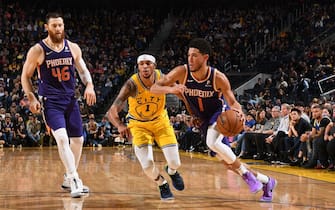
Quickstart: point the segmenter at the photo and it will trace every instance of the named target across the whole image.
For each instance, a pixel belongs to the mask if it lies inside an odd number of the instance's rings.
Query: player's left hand
[[[92,84],[87,84],[84,94],[84,98],[86,101],[87,105],[91,106],[95,104],[96,102],[96,95]]]
[[[231,109],[237,112],[239,116],[241,121],[243,121],[244,124],[245,120],[245,115],[241,109],[234,108],[232,107]]]

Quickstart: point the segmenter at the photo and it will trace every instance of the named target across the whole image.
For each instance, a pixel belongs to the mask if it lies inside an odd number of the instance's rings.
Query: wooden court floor
[[[219,162],[206,155],[194,153],[181,153],[182,165],[180,170],[185,182],[185,190],[181,192],[172,189],[175,197],[174,201],[161,201],[156,185],[147,178],[142,171],[138,162],[135,157],[131,147],[124,147],[84,148],[80,166],[79,173],[85,185],[89,186],[91,190],[90,194],[82,198],[76,199],[70,197],[69,193],[62,191],[60,187],[64,170],[59,158],[57,148],[53,147],[35,148],[6,148],[0,149],[0,209],[63,209],[67,210],[98,209],[202,209],[302,209],[335,209],[335,173],[331,172],[313,169],[307,170],[285,166],[271,166],[261,162],[255,162],[251,160],[243,160],[254,168],[277,179],[278,185],[274,193],[274,199],[272,203],[263,203],[258,201],[262,193],[251,194],[247,186],[240,177],[229,171]],[[165,163],[164,159],[160,150],[155,150],[155,157],[158,167],[162,169]],[[169,178],[163,171],[163,176]]]

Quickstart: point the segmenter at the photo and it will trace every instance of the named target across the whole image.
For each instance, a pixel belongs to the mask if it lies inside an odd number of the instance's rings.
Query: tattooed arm
[[[110,122],[117,128],[119,133],[124,137],[130,137],[130,135],[131,135],[129,130],[124,123],[120,120],[119,115],[119,113],[122,109],[126,103],[127,99],[131,96],[135,96],[136,92],[136,87],[132,80],[128,79],[121,89],[118,95],[109,109],[107,115]]]

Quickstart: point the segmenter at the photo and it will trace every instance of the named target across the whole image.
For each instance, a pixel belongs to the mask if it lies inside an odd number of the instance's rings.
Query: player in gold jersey
[[[161,174],[159,170],[155,165],[152,146],[155,141],[162,150],[167,163],[165,170],[171,178],[174,188],[180,191],[184,189],[184,183],[182,178],[177,171],[181,164],[176,137],[173,128],[170,124],[169,117],[165,108],[165,94],[154,94],[150,92],[150,87],[163,76],[161,72],[156,69],[156,61],[155,57],[149,54],[142,54],[137,58],[138,69],[138,73],[133,74],[124,84],[108,112],[108,119],[117,129],[122,136],[133,139],[133,144],[136,156],[140,163],[145,174],[151,179],[156,182],[159,187],[161,200],[170,200],[174,198],[167,182]],[[127,115],[128,125],[125,125],[120,119],[118,114],[121,110],[128,99],[129,110]]]

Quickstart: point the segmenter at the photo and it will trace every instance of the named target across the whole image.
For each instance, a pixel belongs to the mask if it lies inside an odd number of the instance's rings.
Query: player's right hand
[[[33,114],[37,114],[41,112],[41,106],[40,102],[36,99],[34,99],[34,100],[30,102],[29,108],[30,110]]]
[[[182,94],[185,90],[186,89],[185,85],[179,84],[175,84],[175,85],[171,87],[171,93],[174,94],[179,95],[177,94]]]
[[[118,131],[122,137],[129,138],[131,137],[131,133],[129,128],[124,125],[120,125],[118,128]]]

